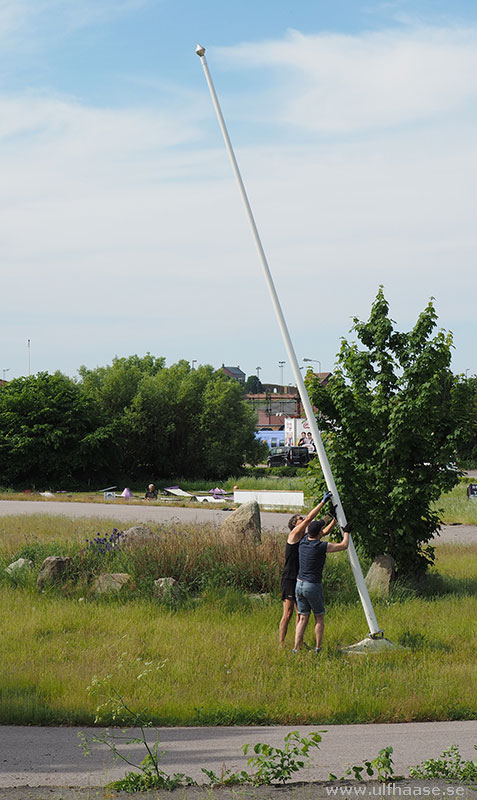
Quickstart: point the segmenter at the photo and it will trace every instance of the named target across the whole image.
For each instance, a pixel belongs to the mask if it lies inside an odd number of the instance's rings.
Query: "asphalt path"
[[[190,507],[149,505],[140,501],[136,504],[127,504],[120,501],[107,501],[99,503],[87,503],[49,500],[31,501],[1,500],[0,505],[0,517],[8,516],[44,514],[55,516],[59,515],[74,518],[86,517],[101,520],[111,520],[132,525],[139,523],[148,523],[184,522],[188,524],[205,523],[219,525],[231,511],[200,506]],[[473,544],[477,543],[477,526],[465,525],[442,525],[440,534],[435,543],[450,543]],[[261,511],[262,528],[266,530],[286,531],[289,514],[279,512]]]
[[[418,764],[430,757],[437,757],[452,744],[457,744],[464,759],[475,759],[474,745],[477,741],[477,721],[425,723],[296,726],[302,736],[314,731],[324,731],[319,750],[313,751],[312,766],[297,775],[297,779],[309,781],[328,780],[330,772],[341,778],[348,766],[360,764],[375,757],[384,746],[392,745],[395,775],[409,775],[409,766]],[[114,760],[109,750],[104,745],[92,744],[91,755],[85,756],[79,745],[78,732],[82,731],[87,737],[99,732],[97,728],[0,726],[0,788],[20,786],[43,786],[98,787],[121,777],[131,768]],[[268,727],[184,728],[160,728],[160,750],[165,751],[160,767],[167,773],[182,772],[201,782],[207,782],[200,767],[210,769],[220,775],[223,765],[232,770],[247,769],[247,759],[242,752],[243,744],[262,742],[283,748],[284,736],[295,728],[274,726]],[[121,752],[137,763],[145,756],[144,746],[121,746]]]

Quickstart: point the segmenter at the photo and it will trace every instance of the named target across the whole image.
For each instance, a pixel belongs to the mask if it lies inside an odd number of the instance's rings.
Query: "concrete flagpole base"
[[[346,653],[357,654],[369,653],[400,647],[384,637],[376,637],[369,635],[362,640],[349,646],[341,648],[341,651]]]

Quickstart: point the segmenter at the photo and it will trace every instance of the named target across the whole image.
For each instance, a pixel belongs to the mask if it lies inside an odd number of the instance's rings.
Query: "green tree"
[[[68,488],[80,481],[101,473],[106,458],[104,454],[114,436],[113,427],[104,422],[99,406],[91,398],[87,397],[76,382],[59,372],[52,374],[44,373],[10,381],[0,392],[0,482],[5,485],[37,485],[45,487],[56,485]]]
[[[468,378],[463,375],[456,375],[452,391],[452,400],[453,414],[456,421],[456,450],[458,462],[460,467],[471,469],[477,467],[477,376],[472,376]]]
[[[244,393],[257,394],[263,392],[263,386],[257,375],[250,375],[247,379],[244,385]]]
[[[120,433],[121,471],[125,476],[138,477],[199,476],[219,478],[238,472],[244,462],[257,463],[262,455],[262,446],[254,437],[254,416],[243,401],[243,390],[239,384],[206,364],[191,370],[189,362],[182,360],[168,368],[164,366],[164,359],[154,359],[148,355],[145,360],[135,356],[125,359],[115,359],[112,365],[91,370],[80,369],[85,391],[94,397],[115,422]]]
[[[410,333],[398,333],[388,315],[388,304],[380,287],[367,322],[361,322],[355,317],[352,329],[360,343],[342,340],[336,368],[326,389],[311,373],[306,377],[311,399],[320,412],[320,425],[324,431],[329,458],[346,512],[355,524],[354,538],[370,557],[388,552],[395,560],[399,574],[421,574],[433,560],[433,549],[428,543],[439,528],[440,516],[433,506],[442,493],[456,484],[458,477],[447,466],[454,456],[454,439],[456,424],[452,412],[451,394],[453,378],[449,368],[451,357],[452,335],[441,330],[435,332],[437,316],[431,300]]]
[[[99,367],[91,370],[82,365],[78,371],[85,392],[96,398],[106,412],[114,416],[121,415],[128,406],[132,403],[140,384],[145,376],[156,376],[165,366],[165,358],[156,358],[149,353],[143,357],[133,355],[126,358],[114,358],[112,364],[105,367]]]

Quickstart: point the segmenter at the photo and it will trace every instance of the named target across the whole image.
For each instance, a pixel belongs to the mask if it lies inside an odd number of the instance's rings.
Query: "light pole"
[[[3,379],[5,382],[5,378],[6,372],[10,371],[10,368],[5,368],[7,369],[3,369]]]
[[[298,363],[266,257],[259,235],[222,113],[205,57],[205,48],[197,44],[196,54],[200,57],[216,114],[250,225],[279,326],[305,412],[317,450],[318,456],[327,487],[333,493],[333,500],[336,505],[337,517],[340,526],[344,527],[347,523],[346,517],[328,460],[319,429]],[[369,637],[354,646],[358,650],[366,649],[372,645],[376,645],[383,633],[378,624],[353,542],[350,536],[348,551],[349,559],[369,628]],[[381,639],[380,644],[389,646],[389,641]]]
[[[313,362],[318,363],[319,367],[319,371],[321,374],[321,361],[320,361],[316,359],[306,358],[301,359],[305,362]]]
[[[257,366],[256,368],[257,378],[260,379],[260,372],[262,368],[261,366]]]
[[[191,361],[191,367],[193,371],[195,368],[195,366],[194,366],[197,362],[197,360],[195,359]]]
[[[30,366],[30,360],[31,346],[30,339],[28,339],[27,342],[27,353],[28,371],[28,375],[29,377],[31,373]]]
[[[280,380],[282,387],[283,385],[283,368],[286,362],[284,361],[279,361],[278,363],[280,370],[281,382]]]

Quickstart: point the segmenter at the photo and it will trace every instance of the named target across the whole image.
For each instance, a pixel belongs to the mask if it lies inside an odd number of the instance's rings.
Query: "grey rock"
[[[34,567],[33,561],[23,558],[19,558],[17,561],[13,562],[6,567],[5,570],[8,574],[12,574],[26,569],[30,569]]]
[[[372,564],[366,576],[365,581],[369,591],[377,595],[384,597],[388,596],[395,579],[394,559],[389,555],[385,554],[376,557]]]
[[[123,532],[121,539],[123,546],[134,547],[141,547],[153,545],[159,543],[161,539],[159,535],[150,530],[147,526],[142,525],[138,525],[130,528]]]
[[[106,594],[112,592],[120,592],[122,588],[128,584],[130,580],[130,575],[127,573],[104,573],[97,578],[93,585],[93,592],[98,595]]]
[[[233,537],[245,540],[250,540],[257,544],[261,542],[261,522],[259,505],[255,500],[242,505],[225,519],[221,526],[221,533],[226,537]]]
[[[71,558],[65,557],[49,556],[42,563],[37,580],[37,584],[40,589],[43,589],[46,584],[56,582],[62,577],[69,567],[71,562]]]
[[[154,581],[154,585],[155,587],[154,592],[155,596],[159,599],[163,599],[166,597],[171,595],[174,600],[178,600],[178,582],[174,578],[170,577],[163,577]]]

